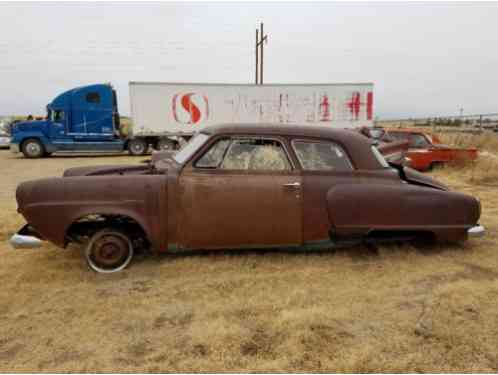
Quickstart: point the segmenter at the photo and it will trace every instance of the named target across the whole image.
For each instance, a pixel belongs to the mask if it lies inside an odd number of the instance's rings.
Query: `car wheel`
[[[130,140],[130,141],[128,145],[128,150],[131,155],[139,156],[142,155],[146,154],[146,153],[148,149],[148,145],[145,141],[145,140],[138,138],[137,138]]]
[[[162,138],[158,141],[157,145],[157,149],[160,151],[170,151],[175,149],[175,142],[167,138]]]
[[[22,145],[22,151],[25,157],[28,158],[39,158],[43,156],[45,152],[44,148],[40,141],[36,139],[29,139],[25,141],[24,141]]]
[[[111,273],[120,271],[127,267],[133,257],[134,253],[132,243],[129,237],[121,231],[113,229],[104,229],[94,234],[90,240],[85,250],[85,257],[90,268],[99,273]]]

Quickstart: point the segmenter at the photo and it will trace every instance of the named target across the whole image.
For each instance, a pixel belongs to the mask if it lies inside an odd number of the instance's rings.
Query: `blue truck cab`
[[[110,84],[96,84],[77,88],[64,92],[55,98],[47,107],[47,115],[45,120],[39,121],[26,121],[16,123],[12,129],[12,137],[10,147],[12,152],[22,152],[27,158],[36,158],[46,156],[59,151],[88,152],[120,152],[126,149],[128,141],[120,132],[120,123],[117,102],[116,92]]]

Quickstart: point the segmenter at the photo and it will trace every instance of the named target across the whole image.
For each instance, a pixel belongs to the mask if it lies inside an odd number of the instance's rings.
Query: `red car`
[[[362,133],[381,142],[386,142],[386,143],[403,141],[408,142],[408,148],[404,154],[409,160],[410,167],[420,171],[425,171],[430,170],[434,167],[448,162],[463,161],[469,161],[477,159],[478,155],[477,149],[473,148],[466,149],[453,147],[442,144],[441,140],[435,135],[429,132],[420,129],[398,128],[385,129],[379,128],[375,128],[367,133]]]
[[[437,136],[428,132],[416,129],[386,129],[388,136],[396,141],[405,140],[409,141],[409,148],[405,155],[410,159],[410,166],[415,169],[422,171],[430,170],[435,166],[449,162],[464,161],[469,161],[476,160],[478,156],[478,151],[474,148],[468,148],[468,149],[453,147],[443,144]]]

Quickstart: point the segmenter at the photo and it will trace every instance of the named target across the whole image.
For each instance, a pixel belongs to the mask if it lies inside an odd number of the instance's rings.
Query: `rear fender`
[[[338,185],[330,189],[326,195],[328,215],[334,233],[340,236],[365,235],[374,230],[419,231],[430,231],[440,237],[448,230],[466,230],[476,223],[479,217],[479,209],[477,201],[472,197],[460,193],[447,191],[403,183],[390,185],[382,184],[354,184]]]

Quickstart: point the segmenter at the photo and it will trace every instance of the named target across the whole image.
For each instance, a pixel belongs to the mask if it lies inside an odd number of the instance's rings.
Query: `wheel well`
[[[111,214],[88,214],[74,221],[69,227],[66,232],[66,241],[69,242],[83,243],[91,237],[95,233],[105,228],[115,228],[127,234],[130,238],[135,247],[149,247],[149,242],[145,230],[136,220],[128,216]]]
[[[24,146],[25,143],[30,140],[35,140],[39,142],[43,148],[44,150],[45,148],[41,140],[37,137],[28,137],[24,139],[23,139],[20,145],[21,151]]]

